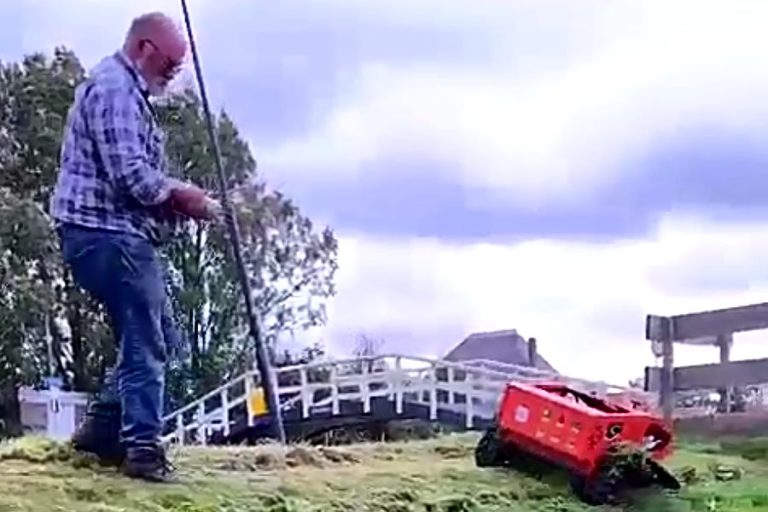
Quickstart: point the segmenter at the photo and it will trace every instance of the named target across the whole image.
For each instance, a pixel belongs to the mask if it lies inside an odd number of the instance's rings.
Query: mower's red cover
[[[567,467],[581,474],[589,474],[609,447],[618,443],[628,443],[639,449],[653,440],[656,444],[648,453],[653,459],[661,460],[671,452],[672,432],[660,418],[644,411],[632,410],[573,389],[561,383],[541,383],[531,384],[514,382],[508,384],[499,405],[497,422],[502,440],[554,463]]]

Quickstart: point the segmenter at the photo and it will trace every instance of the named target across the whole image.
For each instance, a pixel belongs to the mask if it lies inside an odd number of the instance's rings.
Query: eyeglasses
[[[169,57],[150,39],[146,39],[141,42],[151,45],[160,57],[162,60],[160,72],[164,77],[170,80],[178,73],[183,64],[183,61],[173,59]]]

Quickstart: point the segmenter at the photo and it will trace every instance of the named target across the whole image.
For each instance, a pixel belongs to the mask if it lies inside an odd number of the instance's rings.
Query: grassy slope
[[[0,511],[60,512],[79,511],[173,511],[177,512],[232,511],[308,512],[313,511],[463,512],[474,511],[571,511],[590,510],[573,499],[561,478],[556,476],[549,481],[540,481],[503,470],[479,470],[473,466],[472,451],[476,437],[472,434],[404,444],[368,445],[330,449],[294,448],[287,454],[277,447],[266,446],[252,449],[188,448],[173,454],[179,473],[179,482],[171,485],[144,484],[122,478],[112,470],[96,467],[81,459],[72,458],[64,449],[52,449],[38,439],[0,448]],[[637,509],[659,512],[666,510],[768,511],[768,462],[750,462],[738,457],[696,447],[690,447],[681,451],[667,464],[676,470],[691,465],[704,480],[687,487],[678,498],[655,498],[653,502],[637,503]],[[708,468],[712,463],[740,467],[745,474],[738,481],[716,482]]]

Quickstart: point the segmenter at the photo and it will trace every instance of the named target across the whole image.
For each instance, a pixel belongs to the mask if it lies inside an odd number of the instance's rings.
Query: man
[[[162,94],[183,63],[187,49],[184,37],[169,17],[159,13],[148,13],[133,20],[121,50],[101,61],[77,91],[67,121],[61,154],[60,173],[51,204],[51,213],[57,225],[63,256],[77,284],[103,304],[111,322],[117,343],[117,361],[113,373],[107,375],[104,392],[90,409],[74,440],[76,448],[97,454],[103,461],[121,464],[125,475],[155,481],[166,480],[172,473],[161,445],[164,375],[168,339],[174,327],[170,316],[163,269],[156,250],[168,221],[180,218],[211,219],[217,215],[217,204],[200,189],[168,178],[162,136],[148,97]]]

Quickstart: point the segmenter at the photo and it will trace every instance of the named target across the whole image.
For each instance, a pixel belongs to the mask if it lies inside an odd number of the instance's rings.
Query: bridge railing
[[[373,399],[384,397],[393,402],[396,416],[404,413],[406,403],[418,403],[429,406],[429,418],[436,420],[440,409],[463,413],[466,420],[466,428],[472,428],[477,417],[489,417],[493,414],[505,384],[511,380],[542,381],[564,381],[582,390],[604,396],[612,387],[604,383],[567,378],[533,368],[485,361],[453,362],[396,354],[384,354],[376,356],[316,361],[306,364],[273,368],[279,402],[282,410],[299,409],[300,418],[308,420],[317,409],[330,407],[332,415],[340,415],[342,402],[351,401],[362,403],[363,413],[371,413]],[[189,441],[205,444],[209,433],[215,429],[228,436],[232,425],[238,419],[252,426],[255,418],[248,411],[247,400],[260,381],[258,371],[252,370],[236,378],[167,416],[164,420],[174,428],[165,438],[168,442],[185,443]]]
[[[300,384],[280,389],[285,393],[299,393],[303,395],[302,404],[302,417],[309,418],[311,406],[321,404],[338,404],[339,400],[358,400],[362,402],[364,412],[370,411],[370,400],[377,397],[388,397],[395,400],[399,412],[402,401],[411,397],[415,400],[421,394],[436,394],[441,391],[451,393],[482,393],[483,389],[490,386],[493,393],[498,393],[508,378],[505,374],[465,368],[459,364],[395,355],[383,355],[374,357],[313,363],[282,370],[299,372]],[[313,369],[330,368],[327,380],[310,383],[307,376]],[[454,370],[459,370],[466,375],[474,376],[480,374],[483,378],[470,387],[467,386],[468,378],[453,378],[458,372]],[[312,399],[320,391],[328,391],[330,395],[318,401]],[[448,379],[440,379],[440,370],[448,370]],[[337,411],[338,405],[333,405],[333,410]]]
[[[233,409],[245,403],[251,391],[260,381],[257,371],[249,371],[237,377],[166,416],[163,423],[173,426],[173,431],[165,436],[164,440],[184,444],[191,435],[195,441],[205,445],[207,438],[209,428],[222,429],[227,436],[231,425],[230,415]]]

